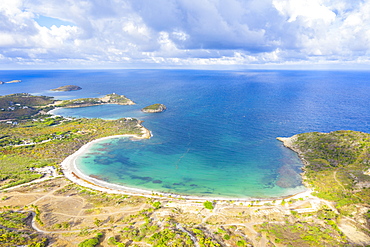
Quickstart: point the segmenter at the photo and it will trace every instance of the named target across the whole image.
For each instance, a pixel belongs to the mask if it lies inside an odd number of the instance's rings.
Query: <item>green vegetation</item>
[[[113,104],[130,105],[135,103],[126,97],[127,96],[115,94],[113,93],[114,94],[109,94],[101,98],[85,98],[69,100],[65,100],[59,104],[57,105],[60,107],[81,107],[97,105],[106,104]]]
[[[190,246],[188,247],[193,246],[193,242],[191,240],[188,236],[188,235],[178,230],[174,229],[169,229],[167,228],[152,235],[147,241],[147,242],[153,246],[157,247],[174,246],[179,246],[177,247],[183,246],[185,247]]]
[[[69,196],[74,194],[78,194],[84,198],[92,205],[92,208],[85,211],[88,215],[89,212],[93,213],[95,211],[99,211],[99,207],[110,206],[114,205],[119,206],[136,206],[144,203],[146,199],[141,197],[133,197],[126,195],[116,194],[112,194],[104,193],[83,187],[76,184],[71,184],[61,189],[56,191],[55,194],[58,195]]]
[[[67,120],[59,117],[55,118],[46,116],[30,121],[21,121],[15,126],[4,123],[0,123],[0,162],[2,166],[0,173],[0,188],[2,189],[33,180],[42,176],[29,170],[32,167],[42,167],[48,165],[58,165],[67,157],[76,151],[83,145],[95,139],[107,136],[123,134],[134,134],[141,135],[141,130],[140,121],[135,119],[121,119],[108,121],[99,119],[83,119]]]
[[[100,238],[101,239],[103,235],[102,233],[98,233],[95,237],[88,239],[87,239],[82,242],[78,244],[78,247],[93,247],[97,246],[100,242]]]
[[[153,104],[149,106],[147,106],[143,108],[142,109],[143,112],[154,113],[161,112],[165,110],[166,110],[166,106],[162,104],[160,104],[156,103],[158,104]]]
[[[206,209],[213,210],[214,208],[214,206],[212,202],[208,201],[204,202],[203,204]]]
[[[126,247],[126,245],[117,241],[115,237],[110,237],[108,240],[108,244],[110,245],[114,245],[120,247]]]
[[[199,228],[193,228],[192,231],[195,235],[198,241],[199,241],[199,245],[202,247],[214,247],[221,246],[216,240],[211,238],[212,237],[207,236],[203,230]]]
[[[29,218],[29,213],[23,212],[16,212],[9,210],[8,211],[2,212],[0,214],[0,225],[7,228],[24,228],[26,227],[25,220],[28,216]]]
[[[60,223],[56,223],[54,226],[55,229],[68,229],[70,227],[70,223],[68,222],[64,222]]]
[[[80,107],[97,105],[106,104],[114,104],[131,105],[135,103],[123,95],[114,94],[109,94],[101,98],[90,98],[67,100],[58,102],[54,105],[56,102],[52,97],[42,96],[33,96],[27,93],[18,93],[4,96],[0,96],[0,120],[29,119],[42,111],[46,112],[55,108],[56,106],[61,107]],[[67,90],[77,86],[65,86],[60,88]],[[10,123],[16,124],[16,122],[14,121]]]
[[[1,246],[8,247],[26,245],[32,247],[42,247],[47,245],[47,239],[43,237],[38,234],[33,233],[31,228],[28,226],[26,222],[30,215],[30,212],[17,212],[9,210],[0,213],[0,240]]]
[[[32,96],[26,93],[19,93],[17,94],[13,94],[4,96],[0,96],[0,120],[13,119],[26,119],[33,115],[38,113],[44,107],[48,105],[53,103],[54,101],[52,97],[42,96]]]
[[[41,216],[41,213],[38,207],[39,206],[33,205],[30,206],[34,209],[35,213],[35,219],[38,224],[42,226],[44,225],[44,221],[43,223],[40,216]]]
[[[156,209],[162,208],[161,207],[161,202],[157,201],[156,201],[152,203],[152,206]]]
[[[60,107],[81,107],[88,106],[99,105],[103,103],[100,98],[83,98],[79,99],[65,100],[61,103],[57,105]]]
[[[329,133],[318,133],[318,132],[299,134],[293,144],[293,149],[298,151],[301,156],[308,162],[305,168],[305,182],[315,189],[315,195],[326,200],[334,201],[339,209],[343,209],[348,205],[370,203],[370,175],[363,174],[370,169],[370,134],[353,131],[337,131]]]
[[[286,224],[273,224],[265,223],[256,227],[256,229],[266,233],[269,238],[274,242],[281,245],[286,246],[298,246],[302,247],[309,246],[344,246],[342,234],[338,229],[334,221],[328,222],[323,226],[318,224],[314,224],[307,222],[301,222],[297,221],[297,222]]]

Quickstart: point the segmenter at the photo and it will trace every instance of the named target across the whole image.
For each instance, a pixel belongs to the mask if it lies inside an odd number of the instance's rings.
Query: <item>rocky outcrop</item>
[[[162,104],[154,104],[149,106],[148,106],[141,109],[141,111],[145,112],[146,113],[158,113],[162,112],[166,110],[166,106]]]
[[[135,105],[135,102],[134,102],[126,97],[127,96],[117,94],[115,93],[111,93],[113,94],[109,94],[99,99],[103,102],[106,103],[114,104],[127,105]]]
[[[3,84],[17,83],[21,82],[21,80],[14,80],[6,82],[0,81],[0,85]]]

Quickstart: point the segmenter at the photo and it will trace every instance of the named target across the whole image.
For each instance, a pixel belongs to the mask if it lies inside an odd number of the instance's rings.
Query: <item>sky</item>
[[[218,69],[249,68],[364,69],[370,69],[370,0],[62,0],[0,0],[0,69],[111,68],[212,68]]]

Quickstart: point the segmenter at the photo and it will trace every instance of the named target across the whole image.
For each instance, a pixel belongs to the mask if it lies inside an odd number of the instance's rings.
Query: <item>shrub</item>
[[[212,202],[208,201],[204,202],[203,204],[206,209],[213,210],[214,208],[214,206]]]
[[[100,242],[100,238],[104,235],[101,233],[97,233],[97,235],[93,238],[87,239],[78,244],[78,247],[93,247],[97,246]]]

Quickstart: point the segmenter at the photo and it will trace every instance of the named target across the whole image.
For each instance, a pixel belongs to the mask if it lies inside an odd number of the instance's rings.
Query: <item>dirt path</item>
[[[177,222],[176,226],[178,229],[185,233],[190,237],[193,242],[195,247],[200,247],[199,243],[195,237],[178,223]]]
[[[146,204],[144,204],[139,207],[140,208],[136,208],[129,210],[124,210],[107,213],[96,214],[92,215],[81,215],[81,212],[85,211],[83,210],[85,209],[81,209],[77,215],[72,215],[64,213],[60,213],[56,212],[50,213],[53,214],[61,215],[63,216],[77,218],[91,218],[101,216],[109,216],[122,213],[129,213],[138,212],[144,209],[145,205]]]
[[[56,191],[60,189],[58,188],[55,189],[42,196],[34,201],[30,202],[28,205],[36,204],[38,202],[43,199],[48,198],[46,197],[51,197],[51,195]]]
[[[3,191],[7,191],[23,187],[24,186],[33,185],[31,184],[39,183],[49,180],[57,178],[60,178],[64,176],[61,175],[59,176],[49,176],[43,177],[39,179],[34,180],[30,182],[25,183],[11,187],[4,189],[0,190]]]
[[[339,183],[341,182],[337,179],[336,174],[337,176],[337,171],[334,171],[333,176],[335,181],[341,186],[344,191],[346,191],[346,188],[341,184],[343,183]],[[359,199],[361,202],[361,198],[357,195],[353,193],[352,195]]]
[[[337,178],[336,175],[337,175],[337,171],[334,171],[333,174],[334,180],[341,186],[343,190],[347,190],[345,188],[340,182]]]

